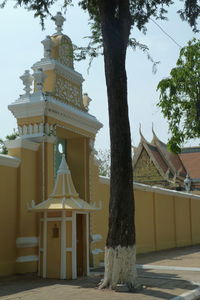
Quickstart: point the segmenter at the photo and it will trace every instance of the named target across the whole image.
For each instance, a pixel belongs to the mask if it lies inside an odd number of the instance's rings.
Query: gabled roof
[[[153,139],[152,141],[157,148],[163,158],[168,165],[169,168],[173,174],[177,174],[177,176],[183,177],[185,178],[187,174],[186,170],[178,154],[173,153],[171,152],[167,149],[167,145],[160,140],[156,135],[153,129]]]
[[[171,152],[167,150],[167,145],[160,140],[152,129],[153,134],[153,138],[150,144],[146,139],[145,139],[140,130],[141,139],[138,147],[134,148],[133,167],[135,166],[144,148],[150,157],[155,166],[162,176],[163,175],[167,179],[166,173],[172,172],[170,173],[183,182],[187,174],[188,174],[191,179],[195,179],[200,181],[200,147],[190,147],[182,148],[180,154],[176,154]]]

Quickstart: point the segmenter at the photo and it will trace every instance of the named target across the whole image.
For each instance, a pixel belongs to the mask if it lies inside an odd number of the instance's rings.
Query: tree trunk
[[[109,228],[105,251],[105,270],[104,279],[99,288],[109,287],[115,288],[118,283],[126,284],[130,288],[134,287],[136,282],[135,257],[135,239],[134,216],[133,179],[131,152],[131,142],[127,98],[127,81],[125,65],[127,45],[131,27],[131,23],[128,0],[99,0],[103,41],[104,51],[105,72],[107,88],[109,115],[111,150],[111,168],[110,191],[109,220]]]

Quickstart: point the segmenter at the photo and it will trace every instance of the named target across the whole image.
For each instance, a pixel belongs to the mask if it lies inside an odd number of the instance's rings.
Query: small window
[[[58,238],[59,236],[59,227],[58,229],[57,224],[54,224],[54,227],[52,229],[52,238]]]
[[[55,143],[54,154],[54,181],[56,178],[57,172],[59,168],[62,158],[62,154],[65,154],[66,156],[66,140],[64,139],[58,138],[56,144]]]

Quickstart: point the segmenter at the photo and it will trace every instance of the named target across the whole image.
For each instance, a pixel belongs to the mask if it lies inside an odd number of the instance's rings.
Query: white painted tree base
[[[119,247],[113,248],[105,248],[105,269],[104,278],[102,282],[100,283],[99,288],[101,289],[106,288],[110,288],[115,289],[118,283],[119,284],[125,284],[130,289],[136,287],[136,279],[137,275],[135,263],[136,261],[136,251],[135,246],[125,247],[117,246]]]

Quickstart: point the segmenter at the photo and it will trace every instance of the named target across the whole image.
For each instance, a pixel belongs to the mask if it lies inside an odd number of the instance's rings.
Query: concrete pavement
[[[200,299],[200,246],[188,247],[140,255],[137,257],[138,277],[138,283],[143,287],[134,293],[119,293],[109,290],[98,290],[96,287],[102,276],[100,270],[93,270],[90,278],[80,278],[76,280],[59,280],[43,279],[39,278],[34,274],[21,275],[10,277],[0,279],[0,299],[5,300],[34,300],[38,299],[45,300],[92,300],[96,299],[107,300],[141,300],[164,299],[182,299],[193,300]]]

